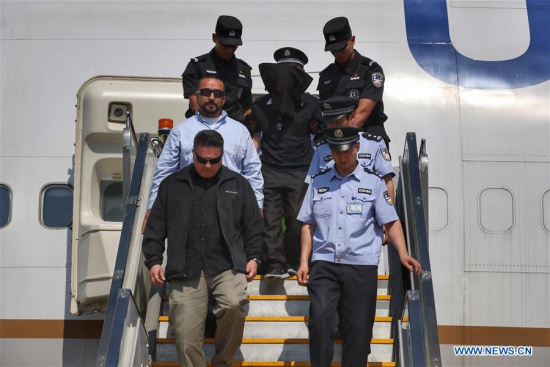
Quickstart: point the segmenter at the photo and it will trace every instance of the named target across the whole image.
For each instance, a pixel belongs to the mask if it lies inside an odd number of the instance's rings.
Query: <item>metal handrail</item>
[[[390,281],[392,299],[391,312],[394,322],[392,329],[395,341],[395,358],[397,362],[402,358],[401,365],[414,365],[441,366],[441,361],[434,296],[428,247],[427,198],[428,160],[425,140],[422,141],[420,158],[417,150],[416,135],[412,133],[407,133],[403,156],[400,160],[400,173],[396,199],[396,209],[402,221],[410,255],[419,261],[423,269],[421,277],[412,277],[408,271],[404,271],[399,261],[396,251],[388,248],[390,259]],[[409,310],[409,330],[402,329],[399,320],[407,306]],[[407,290],[407,302],[403,301]]]
[[[137,204],[137,200],[140,190],[147,151],[150,141],[148,133],[141,133],[139,143],[135,157],[135,162],[132,175],[125,207],[122,229],[114,270],[101,337],[96,364],[96,366],[116,366],[118,362],[122,334],[120,330],[124,325],[124,319],[115,318],[115,310],[120,307],[119,292],[123,291],[122,288],[133,227],[136,214]],[[133,297],[130,290],[130,296],[133,302]]]

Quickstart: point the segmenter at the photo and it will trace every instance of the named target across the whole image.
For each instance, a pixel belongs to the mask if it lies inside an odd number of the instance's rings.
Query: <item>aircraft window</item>
[[[10,187],[4,184],[0,184],[0,228],[6,227],[9,223],[11,219],[11,209],[12,193]]]
[[[122,222],[124,210],[124,207],[122,197],[123,186],[121,181],[102,180],[101,185],[101,213],[103,220],[107,221],[118,222]]]
[[[71,186],[64,184],[51,184],[44,187],[41,194],[41,224],[48,228],[65,228],[71,226],[72,222],[73,206],[73,190]]]

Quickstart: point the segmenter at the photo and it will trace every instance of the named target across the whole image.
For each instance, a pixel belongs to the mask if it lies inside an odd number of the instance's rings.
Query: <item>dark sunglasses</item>
[[[221,98],[225,96],[225,92],[221,90],[214,90],[207,88],[202,88],[204,89],[199,89],[198,91],[201,96],[208,97],[213,93],[215,98]]]
[[[205,158],[200,156],[196,153],[194,153],[196,158],[196,160],[198,163],[205,164],[209,162],[211,165],[216,164],[220,162],[222,158],[222,155],[212,158]]]

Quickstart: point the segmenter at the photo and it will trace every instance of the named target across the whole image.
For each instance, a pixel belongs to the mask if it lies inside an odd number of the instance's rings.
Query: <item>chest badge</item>
[[[370,195],[372,194],[372,190],[371,189],[363,188],[358,188],[358,193],[362,194],[366,194]]]
[[[350,79],[350,81],[357,80],[361,79],[360,78],[359,74],[358,73],[354,73],[354,74]]]
[[[324,157],[324,161],[327,162],[329,162],[333,160],[333,159],[332,155],[328,155]]]
[[[330,189],[327,187],[323,187],[318,189],[318,193],[321,194],[325,193]]]
[[[371,159],[371,154],[369,153],[359,153],[358,156],[359,159]]]
[[[360,94],[359,95],[359,90],[355,89],[353,89],[349,91],[348,95],[349,97],[358,99]]]
[[[324,84],[327,85],[331,83],[331,80],[328,80],[324,81]]]
[[[381,88],[382,87],[384,82],[384,75],[378,72],[374,72],[373,74],[372,72],[372,81],[373,85],[377,88]]]
[[[206,69],[206,72],[210,74],[216,74],[216,70],[210,70]]]

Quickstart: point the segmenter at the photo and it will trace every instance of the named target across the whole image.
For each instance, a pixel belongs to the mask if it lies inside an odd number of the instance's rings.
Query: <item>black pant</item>
[[[300,209],[307,187],[304,181],[307,171],[302,171],[280,172],[267,169],[262,169],[262,173],[264,180],[264,207],[263,209],[265,230],[264,239],[264,261],[267,266],[280,265],[284,267],[287,263],[293,266],[299,265],[300,253],[300,241],[301,223],[296,218]],[[281,224],[284,215],[286,230],[283,237],[283,232]]]
[[[310,276],[307,287],[311,301],[310,308],[309,332],[310,346],[310,358],[312,367],[327,367],[331,365],[334,349],[334,335],[339,317],[343,340],[342,351],[342,367],[365,367],[370,351],[370,345],[376,309],[377,281],[377,266],[371,265],[355,265],[339,264],[323,261],[315,261],[310,268]]]

